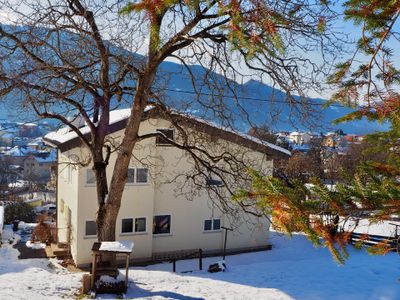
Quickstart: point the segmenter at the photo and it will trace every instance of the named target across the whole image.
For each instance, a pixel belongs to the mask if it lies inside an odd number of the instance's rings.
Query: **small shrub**
[[[31,241],[34,242],[38,241],[47,245],[49,245],[52,241],[51,233],[51,229],[49,224],[45,223],[45,218],[41,217],[38,224],[33,230],[32,234]]]
[[[34,209],[28,204],[23,202],[18,201],[18,202],[11,203],[6,206],[4,212],[5,216],[5,224],[10,224],[15,220],[17,220],[22,221],[26,223],[30,223],[35,222],[36,216]]]

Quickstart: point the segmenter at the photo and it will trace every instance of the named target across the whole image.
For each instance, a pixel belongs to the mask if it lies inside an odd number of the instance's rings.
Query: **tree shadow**
[[[193,297],[170,291],[150,291],[140,287],[136,284],[130,280],[128,289],[125,295],[126,299],[146,298],[153,299],[153,297],[161,297],[166,299],[187,300],[205,300],[205,298]],[[99,294],[98,296],[102,299],[115,299],[115,295],[111,294]]]

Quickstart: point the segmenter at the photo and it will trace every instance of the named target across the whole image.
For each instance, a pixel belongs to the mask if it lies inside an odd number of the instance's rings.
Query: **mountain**
[[[323,109],[324,99],[306,99],[305,102],[308,108],[288,105],[286,94],[279,90],[255,80],[251,80],[243,84],[239,84],[233,81],[227,80],[221,75],[210,71],[198,65],[189,65],[190,73],[185,66],[171,62],[164,62],[160,67],[155,85],[155,91],[161,95],[169,106],[177,109],[182,110],[225,126],[231,126],[241,131],[247,131],[251,125],[267,125],[273,130],[279,131],[304,130],[318,132],[323,132],[340,129],[347,133],[364,134],[387,129],[389,124],[380,124],[363,120],[333,125],[332,121],[349,113],[351,109],[337,105],[333,105]],[[22,100],[17,92],[0,104],[0,118],[18,122],[30,122],[38,118],[33,112],[27,111],[22,112],[17,109],[15,104]],[[129,99],[114,106],[118,107],[129,107]],[[137,54],[125,53],[141,61],[143,57]],[[192,81],[190,74],[194,74],[196,86],[196,92],[193,88]],[[234,122],[229,122],[221,116],[228,116]],[[71,35],[70,40],[74,41],[72,34],[66,33],[65,38]],[[296,101],[301,101],[301,97],[295,97]],[[128,52],[114,47],[118,51]],[[238,97],[234,97],[233,90],[234,90]]]

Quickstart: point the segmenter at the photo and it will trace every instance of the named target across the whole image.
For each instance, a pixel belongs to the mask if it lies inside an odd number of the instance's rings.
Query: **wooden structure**
[[[125,292],[128,286],[129,259],[134,245],[132,241],[118,241],[114,242],[95,242],[92,247],[92,251],[93,261],[91,267],[91,290],[97,292],[116,293]],[[101,279],[101,276],[106,275],[116,279],[118,278],[119,272],[117,265],[117,256],[120,256],[124,256],[126,268],[125,273],[125,280],[122,286],[119,282],[114,284],[112,282],[107,285],[102,287],[101,284],[97,284],[95,283]]]
[[[202,249],[198,249],[198,250],[189,251],[185,253],[177,254],[176,256],[172,256],[170,259],[170,263],[174,264],[173,265],[173,271],[175,274],[176,270],[176,262],[180,260],[184,260],[188,259],[197,258],[199,259],[199,269],[201,272],[203,266],[202,261],[203,257],[203,253]]]

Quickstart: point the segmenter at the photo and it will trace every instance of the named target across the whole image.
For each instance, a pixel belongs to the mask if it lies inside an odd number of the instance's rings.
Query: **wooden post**
[[[91,290],[94,291],[94,284],[96,268],[96,255],[97,257],[96,253],[93,253],[92,271],[91,278]]]
[[[202,268],[202,250],[200,247],[199,252],[199,269],[201,272]]]
[[[129,264],[129,254],[127,254],[126,257],[126,271],[125,286],[127,290],[128,287],[128,280]]]
[[[175,274],[176,270],[176,259],[173,259],[172,263],[173,261],[173,271]]]

